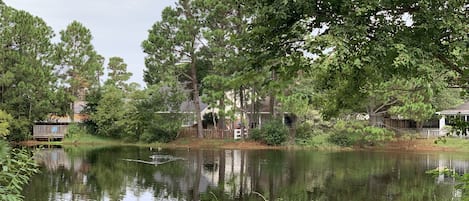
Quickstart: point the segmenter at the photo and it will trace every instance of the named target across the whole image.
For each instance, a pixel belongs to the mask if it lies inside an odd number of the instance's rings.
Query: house
[[[179,108],[179,112],[185,114],[186,114],[182,124],[183,127],[189,127],[193,126],[197,124],[197,121],[195,111],[195,106],[194,101],[189,101],[191,100],[182,102]],[[209,106],[201,101],[200,102],[200,113],[201,117],[210,112],[211,112]]]
[[[268,121],[272,118],[270,97],[267,97],[254,104],[248,104],[246,107],[246,119],[248,120],[249,124],[249,128],[253,128],[262,127],[262,124]],[[283,114],[278,113],[278,116],[282,115],[283,123],[288,126],[290,127],[296,121],[296,117],[292,114],[287,112],[283,112]],[[277,107],[280,105],[276,104],[275,103],[274,109],[278,111]]]
[[[469,118],[469,102],[466,102],[462,104],[453,108],[448,109],[437,112],[436,114],[440,116],[439,122],[439,126],[440,136],[445,135],[448,131],[446,127],[451,125],[450,119],[453,117],[459,116],[459,117],[464,119],[464,121],[468,122]]]

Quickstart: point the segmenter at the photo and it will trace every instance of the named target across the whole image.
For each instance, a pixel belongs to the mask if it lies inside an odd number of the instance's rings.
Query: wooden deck
[[[33,126],[33,138],[36,140],[61,140],[64,138],[67,131],[68,124],[58,123],[53,123],[49,124],[37,124]]]

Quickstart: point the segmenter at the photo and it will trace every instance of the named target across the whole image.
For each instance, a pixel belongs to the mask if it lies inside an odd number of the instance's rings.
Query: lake
[[[368,152],[357,151],[351,152],[324,152],[301,150],[232,150],[154,149],[138,147],[118,146],[114,147],[73,147],[40,149],[35,156],[41,166],[41,172],[33,177],[24,190],[25,201],[88,200],[124,200],[128,201],[173,200],[272,200],[363,201],[367,200],[386,201],[402,200],[404,201],[457,200],[461,193],[453,188],[455,180],[444,175],[434,176],[424,173],[429,169],[447,167],[459,173],[463,173],[469,170],[469,156],[465,154],[446,153]]]

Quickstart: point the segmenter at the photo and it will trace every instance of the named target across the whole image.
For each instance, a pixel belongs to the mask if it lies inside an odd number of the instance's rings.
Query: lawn
[[[440,140],[435,139],[436,141],[436,146],[445,148],[452,149],[456,151],[469,152],[469,139],[457,137],[445,137]]]
[[[63,141],[63,144],[122,144],[124,143],[120,140],[115,139],[107,137],[100,136],[88,134],[77,134],[70,136],[66,137]]]

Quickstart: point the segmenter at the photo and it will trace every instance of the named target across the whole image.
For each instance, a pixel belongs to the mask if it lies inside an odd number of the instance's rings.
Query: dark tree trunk
[[[270,112],[269,110],[271,117],[271,119],[275,119],[276,117],[275,105],[276,99],[274,92],[271,91],[270,96],[269,108]],[[271,80],[272,79],[274,82],[276,79],[276,74],[275,70],[272,70]]]
[[[224,131],[226,126],[225,125],[225,103],[224,101],[225,97],[224,94],[220,100],[220,105],[219,103],[220,108],[219,113],[218,128],[221,129],[222,133],[222,138],[224,138]]]
[[[244,134],[245,127],[244,122],[245,118],[244,103],[244,91],[243,87],[240,87],[240,100],[241,116],[241,127],[240,125],[241,133],[241,139],[244,140],[245,138],[245,132]]]
[[[191,78],[193,91],[193,95],[195,111],[194,112],[196,116],[197,126],[197,134],[198,138],[203,138],[203,132],[202,121],[200,104],[199,91],[197,78],[197,74],[196,57],[194,52],[191,52]],[[193,40],[193,46],[195,43],[195,36]]]

